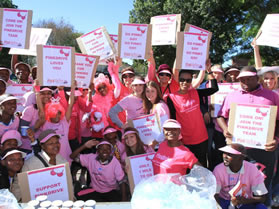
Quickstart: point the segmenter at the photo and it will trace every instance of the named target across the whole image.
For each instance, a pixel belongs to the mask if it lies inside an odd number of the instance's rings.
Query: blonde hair
[[[267,71],[269,72],[265,72],[261,77],[260,75],[260,84],[264,86],[264,88],[266,88],[264,82],[264,78],[267,73],[273,74],[271,75],[273,76],[275,80],[275,84],[273,88],[273,89],[270,90],[274,90],[278,88],[278,73],[274,71]]]

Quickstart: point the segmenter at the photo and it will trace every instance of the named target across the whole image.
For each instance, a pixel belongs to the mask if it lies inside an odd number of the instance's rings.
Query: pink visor
[[[19,99],[13,96],[8,96],[0,102],[0,105],[5,102],[8,101],[13,100],[17,100]]]
[[[226,74],[233,71],[237,71],[240,72],[240,70],[236,68],[232,68],[225,72]]]
[[[144,85],[145,83],[145,82],[139,79],[135,78],[133,82],[130,84],[133,85],[139,84]]]
[[[132,71],[128,70],[124,72],[123,71],[122,75],[127,74],[136,74]]]
[[[49,91],[53,92],[50,88],[46,87],[45,87],[39,91],[41,92],[45,91]]]
[[[165,121],[163,125],[163,128],[177,128],[181,129],[181,124],[177,121],[173,119],[169,119]]]
[[[122,137],[122,139],[124,139],[126,135],[127,136],[129,134],[139,134],[135,131],[128,131],[124,133]]]
[[[6,131],[3,135],[1,140],[1,144],[3,145],[5,141],[9,140],[10,139],[16,139],[18,147],[20,147],[22,144],[21,136],[19,132],[16,130],[8,130],[10,131]]]
[[[60,135],[54,133],[50,133],[52,134],[49,134],[41,140],[40,139],[40,143],[44,143],[50,139],[51,137],[56,136],[60,139]]]
[[[232,148],[232,147],[228,145],[226,146],[218,149],[221,151],[227,153],[238,155],[242,155],[242,153]]]
[[[20,151],[20,150],[15,149],[13,150],[12,150],[6,153],[2,158],[2,160],[3,160],[10,155],[14,154],[19,153],[23,156],[21,157],[24,158],[26,157],[26,153]]]
[[[109,128],[107,129],[103,132],[103,136],[107,134],[117,132],[117,130],[113,128]]]
[[[79,90],[75,90],[74,96],[78,97],[76,96],[82,96],[82,94]],[[72,94],[71,93],[69,90],[67,93],[66,91],[67,95],[68,95]]]
[[[240,72],[240,73],[237,78],[238,79],[242,77],[248,77],[255,76],[258,74],[256,72],[244,71],[245,72]]]
[[[100,142],[99,144],[97,144],[96,148],[97,150],[99,146],[105,144],[110,145],[113,150],[113,145],[110,143],[106,141],[104,141]]]
[[[218,68],[215,68],[210,71],[215,72],[224,73],[222,69]]]
[[[167,73],[171,75],[170,71],[166,69],[163,70],[162,69],[159,73],[158,71],[158,74],[163,73]]]

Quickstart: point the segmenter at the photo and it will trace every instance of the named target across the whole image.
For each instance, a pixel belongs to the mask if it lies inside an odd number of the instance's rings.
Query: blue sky
[[[45,20],[51,18],[55,20],[59,20],[63,17],[66,22],[72,24],[78,32],[86,33],[98,28],[104,25],[110,34],[118,34],[118,23],[129,23],[129,11],[133,9],[133,0],[13,0],[13,3],[18,6],[19,9],[24,9],[33,10],[33,23],[36,23],[40,20]]]

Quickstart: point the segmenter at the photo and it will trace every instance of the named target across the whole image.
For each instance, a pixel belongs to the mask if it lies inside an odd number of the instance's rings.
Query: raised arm
[[[108,71],[111,77],[112,83],[113,84],[115,88],[114,90],[114,94],[115,98],[118,98],[120,96],[121,88],[121,81],[120,81],[118,73],[119,73],[119,69],[122,64],[122,59],[117,57],[116,58],[116,63],[113,62],[113,59],[111,59],[107,60],[108,66]]]
[[[173,78],[178,84],[179,82],[179,69],[176,68],[176,58],[173,65]]]
[[[262,69],[262,62],[259,50],[259,46],[257,44],[256,46],[256,41],[254,38],[251,44],[251,45],[253,48],[254,52],[254,56],[255,66],[258,71],[261,67]]]
[[[76,81],[75,81],[73,85],[72,83],[70,96],[69,100],[69,104],[67,108],[67,110],[65,116],[67,121],[69,122],[71,117],[72,111],[73,106],[75,101],[75,95]]]
[[[99,142],[96,140],[90,140],[88,141],[84,144],[78,148],[73,152],[72,153],[70,156],[71,159],[75,159],[79,154],[81,152],[85,149],[90,149],[94,146],[96,146]]]
[[[157,77],[156,79],[156,65],[153,53],[153,51],[151,48],[149,59],[147,60],[148,62],[148,71],[146,79],[145,77],[146,82],[151,81],[156,81]]]

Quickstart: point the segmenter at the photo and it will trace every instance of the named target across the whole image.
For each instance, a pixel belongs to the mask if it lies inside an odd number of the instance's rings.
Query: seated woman
[[[158,174],[171,173],[179,173],[184,176],[190,168],[191,170],[195,164],[200,165],[197,158],[195,156],[189,149],[185,147],[181,141],[180,136],[181,126],[179,122],[173,119],[169,119],[164,122],[163,127],[165,138],[166,140],[160,144],[159,148],[152,161],[154,171],[154,175]]]
[[[96,140],[90,140],[73,152],[70,157],[80,164],[88,169],[90,174],[91,181],[91,185],[94,191],[90,193],[83,196],[84,199],[93,199],[98,202],[109,202],[126,201],[126,190],[124,182],[125,182],[125,175],[118,160],[112,155],[112,151],[113,147],[109,142],[105,141],[100,143]],[[97,154],[78,154],[85,149],[90,149],[95,145],[97,149]],[[120,193],[118,192],[120,187]]]
[[[3,152],[1,156],[0,169],[0,189],[9,189],[14,195],[17,199],[19,202],[21,198],[21,195],[19,186],[18,182],[17,173],[20,172],[24,163],[24,159],[26,155],[24,152],[22,152],[15,148],[8,148]]]
[[[223,152],[223,156],[224,162],[216,166],[213,172],[216,178],[217,184],[217,190],[215,196],[216,201],[223,209],[227,209],[236,207],[240,209],[265,209],[267,208],[263,203],[268,192],[265,186],[264,181],[264,176],[262,172],[253,164],[249,162],[244,160],[246,155],[245,147],[240,144],[232,144],[218,149]],[[229,191],[233,190],[231,196]],[[239,184],[239,186],[235,185]]]

